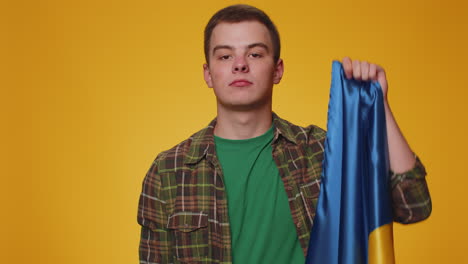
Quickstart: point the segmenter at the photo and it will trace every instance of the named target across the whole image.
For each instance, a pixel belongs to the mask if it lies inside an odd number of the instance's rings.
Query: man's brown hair
[[[280,57],[280,39],[279,34],[276,27],[266,13],[259,9],[255,7],[247,5],[237,4],[239,5],[235,5],[229,6],[220,10],[212,16],[205,28],[204,35],[204,49],[206,62],[209,63],[209,57],[210,41],[213,30],[218,24],[223,22],[232,23],[236,23],[246,21],[257,21],[266,26],[270,34],[273,46],[274,61],[277,62]]]

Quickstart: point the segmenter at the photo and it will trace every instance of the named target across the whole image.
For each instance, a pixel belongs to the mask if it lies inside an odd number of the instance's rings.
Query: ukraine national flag
[[[321,264],[355,264],[359,263],[381,264],[394,263],[393,244],[392,217],[390,190],[388,152],[385,117],[382,92],[380,86],[377,82],[364,82],[346,79],[341,63],[334,61],[333,65],[327,128],[327,137],[325,143],[325,152],[321,188],[306,263]]]

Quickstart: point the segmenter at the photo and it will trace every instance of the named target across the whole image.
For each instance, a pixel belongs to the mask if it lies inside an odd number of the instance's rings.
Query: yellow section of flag
[[[393,245],[393,223],[390,223],[379,227],[372,231],[369,236],[368,249],[368,264],[394,264],[395,262],[394,252]]]

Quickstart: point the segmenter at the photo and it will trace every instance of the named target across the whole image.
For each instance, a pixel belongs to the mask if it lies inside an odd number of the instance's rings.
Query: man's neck
[[[269,109],[264,109],[253,111],[238,112],[218,110],[217,122],[214,131],[215,135],[222,138],[235,140],[246,139],[257,137],[265,133],[272,126],[272,111],[270,107]]]

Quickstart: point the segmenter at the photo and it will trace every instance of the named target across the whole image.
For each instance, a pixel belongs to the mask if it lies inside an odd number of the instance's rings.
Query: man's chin
[[[266,107],[270,107],[268,106],[271,105],[271,101],[267,101],[247,102],[219,102],[218,100],[218,108],[222,108],[227,111],[240,112],[249,112],[258,110],[263,109]]]

